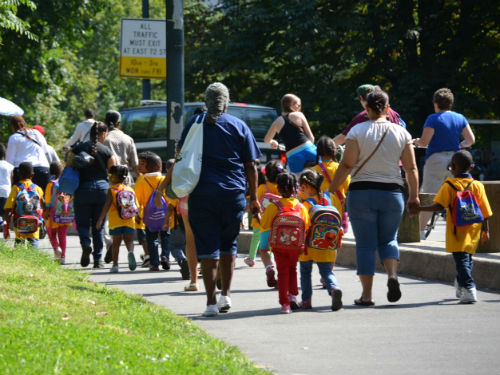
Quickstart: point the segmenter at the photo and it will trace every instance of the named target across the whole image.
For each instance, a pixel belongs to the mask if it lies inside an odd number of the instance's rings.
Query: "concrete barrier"
[[[493,253],[500,252],[500,181],[482,181],[485,187],[486,194],[492,210],[494,215],[488,219],[489,223],[490,235],[490,240],[486,243],[484,245],[480,245],[477,251],[479,253]]]

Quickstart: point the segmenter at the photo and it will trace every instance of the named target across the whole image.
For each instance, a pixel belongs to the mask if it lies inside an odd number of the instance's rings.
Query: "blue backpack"
[[[458,190],[451,182],[447,180],[446,183],[451,186],[456,193],[456,195],[452,203],[449,208],[454,226],[454,232],[456,235],[456,227],[461,226],[470,225],[476,223],[481,223],[485,220],[476,198],[472,191],[468,190],[474,180],[469,183],[463,190]]]
[[[73,196],[78,187],[80,182],[80,174],[78,170],[72,167],[66,166],[63,171],[62,175],[59,179],[59,191]]]
[[[153,232],[157,232],[161,231],[165,220],[166,213],[168,206],[166,200],[162,197],[161,201],[162,207],[158,209],[155,204],[154,201],[156,194],[162,194],[155,189],[153,187],[146,178],[144,178],[147,183],[154,189],[144,209],[143,221],[149,231]]]
[[[324,198],[317,202],[312,197],[305,200],[312,205],[309,213],[311,225],[306,243],[308,248],[319,250],[336,250],[341,247],[341,240],[343,235],[342,222],[342,217],[335,206],[331,206],[330,192],[324,192]]]
[[[37,185],[33,184],[27,187],[21,183],[16,183],[16,185],[19,189],[15,199],[15,226],[18,233],[28,234],[35,233],[38,229],[42,220],[42,211],[40,202],[42,198],[36,190]]]

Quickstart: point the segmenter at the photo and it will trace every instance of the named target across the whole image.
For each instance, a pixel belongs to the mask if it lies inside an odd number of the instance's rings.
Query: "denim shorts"
[[[114,236],[127,235],[134,235],[135,233],[135,229],[127,226],[120,226],[109,230],[110,235]]]

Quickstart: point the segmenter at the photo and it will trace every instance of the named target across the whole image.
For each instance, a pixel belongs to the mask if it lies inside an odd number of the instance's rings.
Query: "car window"
[[[251,109],[250,107],[247,111],[247,124],[251,129],[253,133],[255,138],[259,141],[263,141],[264,138],[270,126],[275,119],[276,115],[272,111],[268,111],[259,109]]]
[[[166,113],[166,109],[160,109],[160,108],[156,110],[156,114],[152,130],[152,134],[151,137],[154,138],[162,138],[166,137],[167,119]]]
[[[151,138],[150,133],[151,120],[154,113],[154,109],[143,109],[127,112],[124,116],[124,121],[122,125],[124,131],[134,139],[142,139]]]
[[[245,110],[242,108],[229,106],[228,111],[228,113],[246,122],[247,120],[245,117]]]

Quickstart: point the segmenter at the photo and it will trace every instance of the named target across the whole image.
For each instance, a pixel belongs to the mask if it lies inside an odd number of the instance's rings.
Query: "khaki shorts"
[[[420,191],[423,193],[437,194],[442,185],[444,180],[453,175],[447,169],[448,166],[455,151],[445,151],[432,154],[426,161],[423,170],[423,182]]]

